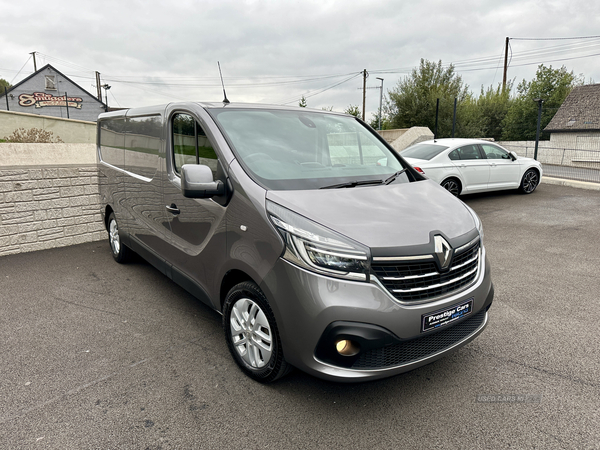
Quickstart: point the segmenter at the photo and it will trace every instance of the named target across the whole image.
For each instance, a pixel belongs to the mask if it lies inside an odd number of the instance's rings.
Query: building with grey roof
[[[585,151],[600,151],[600,83],[575,87],[567,97],[555,115],[544,130],[551,133],[550,141],[552,147]],[[596,153],[592,157],[587,158],[597,159]]]
[[[49,64],[48,64],[6,91],[0,92],[0,110],[7,110],[14,112],[26,113],[96,122],[98,115],[107,109],[105,103],[94,96]],[[69,99],[66,102],[65,96]]]

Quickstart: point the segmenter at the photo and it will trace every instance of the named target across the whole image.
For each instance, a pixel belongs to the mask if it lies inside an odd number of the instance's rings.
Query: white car
[[[401,156],[418,171],[441,185],[451,193],[456,196],[463,194],[487,191],[517,189],[526,194],[532,193],[538,185],[542,176],[542,167],[539,162],[531,158],[517,156],[515,152],[510,152],[496,144],[488,141],[472,139],[438,139],[418,143],[400,152]]]

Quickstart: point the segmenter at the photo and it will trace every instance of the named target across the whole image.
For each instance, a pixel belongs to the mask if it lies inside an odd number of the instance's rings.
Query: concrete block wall
[[[54,138],[60,137],[63,142],[68,143],[89,143],[91,144],[96,142],[96,122],[59,118],[34,114],[0,110],[0,139],[10,136],[16,129],[21,128],[27,129],[36,128],[52,132]]]
[[[412,127],[408,129],[378,130],[377,131],[393,148],[399,152],[410,146],[424,141],[433,139],[434,135],[427,127]]]
[[[560,139],[556,139],[548,141],[540,141],[538,147],[538,160],[544,164],[558,165],[568,167],[595,168],[600,168],[600,150],[598,150],[600,140],[600,136],[588,135],[585,140],[580,136],[573,134],[564,136]],[[498,144],[511,151],[515,151],[519,156],[534,157],[535,141],[499,141]]]
[[[98,174],[95,162],[84,164],[63,164],[55,165],[35,163],[33,156],[31,165],[9,165],[11,153],[3,152],[3,147],[8,144],[0,144],[0,256],[17,253],[40,250],[106,239],[107,235],[101,219],[98,185]],[[80,148],[71,148],[71,151],[88,152],[88,160],[94,161],[94,145],[90,156],[90,147],[85,145]],[[19,144],[25,146],[30,144]]]

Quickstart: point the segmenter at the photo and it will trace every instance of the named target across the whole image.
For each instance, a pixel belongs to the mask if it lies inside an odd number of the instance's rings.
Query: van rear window
[[[162,123],[160,115],[147,115],[149,116],[125,117],[118,117],[101,120],[100,125],[100,156],[102,161],[118,168],[149,179],[153,178],[158,168],[158,161],[162,140]]]

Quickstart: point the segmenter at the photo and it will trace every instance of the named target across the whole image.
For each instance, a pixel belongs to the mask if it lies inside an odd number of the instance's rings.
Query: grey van
[[[295,367],[321,378],[342,381],[370,380],[390,376],[427,364],[471,341],[485,329],[494,293],[480,219],[467,205],[413,169],[371,127],[349,115],[300,108],[222,103],[173,103],[161,106],[129,109],[100,115],[98,122],[99,183],[103,214],[114,259],[122,264],[134,251],[210,307],[222,314],[225,338],[235,362],[248,376],[263,382],[273,381]]]

